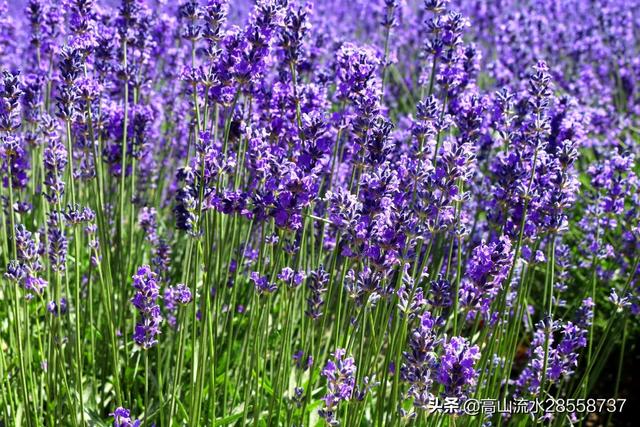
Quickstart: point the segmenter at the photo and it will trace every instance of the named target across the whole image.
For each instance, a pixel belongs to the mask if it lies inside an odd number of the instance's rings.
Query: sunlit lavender
[[[638,406],[637,350],[640,325],[640,4],[635,0],[40,0],[2,1],[0,14],[0,427],[343,426],[347,427],[633,426]]]

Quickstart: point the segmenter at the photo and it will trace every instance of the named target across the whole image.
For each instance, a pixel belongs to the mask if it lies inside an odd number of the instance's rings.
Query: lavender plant
[[[640,166],[640,5],[634,1],[336,0],[183,0],[24,0],[0,5],[0,426],[355,426],[498,426],[622,424],[620,399],[633,398],[623,385],[634,377],[624,369],[635,349],[640,328]],[[555,411],[490,410],[490,403],[539,399],[568,403]],[[603,397],[616,401],[599,407],[588,402]]]

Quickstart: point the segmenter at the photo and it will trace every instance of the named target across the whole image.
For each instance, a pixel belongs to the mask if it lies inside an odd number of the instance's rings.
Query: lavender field
[[[0,11],[0,427],[344,426],[349,427],[638,426],[640,299],[640,2],[631,0],[223,0],[3,0]]]

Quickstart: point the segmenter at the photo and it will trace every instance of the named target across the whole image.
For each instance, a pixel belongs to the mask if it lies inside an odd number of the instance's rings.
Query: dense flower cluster
[[[140,318],[136,324],[133,336],[134,341],[145,349],[148,349],[157,343],[156,337],[160,332],[160,325],[162,318],[157,300],[159,296],[159,287],[156,273],[152,272],[149,266],[141,266],[133,277],[133,287],[137,290],[131,301],[133,305],[139,312]]]
[[[444,395],[451,397],[464,397],[466,392],[466,388],[475,385],[477,378],[477,372],[474,368],[475,363],[480,357],[478,346],[470,346],[466,338],[459,337],[452,337],[449,341],[444,344],[444,351],[439,363],[438,370],[438,380],[444,387]]]
[[[184,305],[190,303],[192,300],[192,294],[190,289],[185,284],[178,284],[175,286],[170,286],[165,289],[162,298],[166,312],[167,312],[166,317],[168,323],[173,327],[177,326],[175,315],[179,305]]]
[[[110,414],[114,419],[113,427],[139,427],[141,423],[139,420],[133,421],[131,419],[129,410],[122,407],[118,407],[114,412]]]
[[[400,371],[403,380],[408,382],[410,386],[407,392],[409,396],[413,399],[413,404],[417,407],[426,410],[434,398],[433,390],[434,392],[433,384],[437,362],[437,355],[436,350],[440,342],[434,329],[435,323],[429,312],[425,312],[420,321],[420,325],[416,329],[412,331],[409,340],[408,350],[403,353],[405,362],[403,364]]]
[[[326,420],[329,425],[339,425],[336,415],[339,403],[343,401],[349,401],[352,397],[355,386],[355,374],[357,369],[353,357],[346,357],[346,351],[343,349],[336,349],[332,355],[335,360],[328,360],[323,370],[321,371],[321,375],[327,379],[327,393],[323,398],[324,406],[320,411],[320,416]]]
[[[640,5],[637,0],[236,0],[21,0],[0,2],[0,319],[0,373],[0,424],[91,426],[111,416],[116,427],[191,425],[408,425],[523,425],[532,421],[523,414],[474,416],[432,413],[434,399],[584,398],[610,388],[617,398],[627,393],[622,377],[639,330],[640,296]],[[549,414],[532,414],[537,422],[563,423]],[[572,421],[584,424],[586,415],[575,413]]]

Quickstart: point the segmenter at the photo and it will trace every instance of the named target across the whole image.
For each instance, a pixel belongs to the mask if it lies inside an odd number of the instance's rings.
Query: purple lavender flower
[[[389,30],[395,26],[396,20],[396,10],[400,3],[396,0],[384,0],[385,7],[385,11],[384,16],[380,24],[385,29]]]
[[[579,351],[586,347],[588,334],[593,318],[593,305],[590,299],[586,299],[576,314],[575,322],[568,321],[564,323],[547,319],[539,322],[530,345],[528,363],[514,382],[516,387],[514,394],[519,397],[529,393],[533,396],[539,395],[544,369],[546,365],[546,380],[553,384],[569,379],[573,374],[578,364]],[[545,364],[545,355],[547,359]]]
[[[300,408],[302,405],[305,396],[303,387],[297,387],[297,385],[294,389],[294,393],[292,397],[292,401],[296,404],[296,407]]]
[[[174,328],[177,326],[176,321],[176,313],[178,309],[178,305],[184,305],[190,303],[192,299],[192,294],[190,289],[184,284],[179,284],[165,288],[162,298],[166,314],[166,319],[170,326]]]
[[[21,273],[15,273],[15,267],[12,268],[9,277],[13,278],[18,277],[22,285],[27,292],[26,298],[31,299],[35,296],[42,296],[48,284],[46,280],[37,275],[43,270],[43,266],[40,260],[40,254],[33,233],[29,232],[22,224],[15,225],[15,236],[17,263],[19,263],[19,269]]]
[[[300,350],[295,353],[294,353],[292,357],[295,364],[297,368],[304,370],[309,369],[312,365],[313,367],[314,360],[313,355],[308,355],[305,359],[304,356],[304,351]]]
[[[304,55],[303,49],[304,47],[303,43],[306,36],[311,27],[309,20],[309,12],[311,8],[310,3],[305,7],[299,7],[295,9],[292,4],[288,9],[284,19],[284,25],[280,34],[280,38],[278,42],[279,47],[284,51],[284,59],[286,63],[296,67]]]
[[[49,214],[47,223],[48,227],[48,254],[50,265],[53,271],[62,272],[65,270],[66,266],[67,248],[68,244],[66,236],[61,227],[61,215],[57,212],[50,212]]]
[[[218,43],[222,36],[222,28],[227,18],[228,8],[228,0],[208,0],[206,4],[202,9],[202,17],[204,22],[202,29],[202,37],[213,44]]]
[[[68,205],[63,213],[63,215],[68,226],[72,227],[83,223],[87,223],[91,222],[95,220],[95,214],[90,208],[84,207],[83,209],[80,205],[76,204],[74,205]]]
[[[156,243],[158,238],[157,233],[157,212],[155,208],[151,207],[143,207],[138,214],[138,223],[144,232],[146,238],[152,243]]]
[[[173,209],[176,221],[176,227],[181,230],[184,230],[192,236],[197,236],[198,231],[197,226],[198,220],[197,209],[199,194],[196,187],[198,184],[196,176],[192,168],[188,166],[186,166],[178,170],[177,175],[178,180],[185,184],[176,192],[176,204]]]
[[[549,380],[553,382],[558,380],[562,377],[567,378],[573,374],[578,362],[578,350],[587,346],[587,339],[588,329],[584,329],[577,325],[571,322],[567,322],[562,328],[562,337],[557,346],[549,355],[548,368],[548,372],[547,376]]]
[[[328,424],[333,425],[339,425],[339,421],[337,417],[337,412],[340,402],[350,400],[354,391],[355,383],[356,366],[353,357],[345,357],[347,352],[343,349],[336,349],[332,355],[335,360],[328,360],[320,374],[327,379],[327,392],[323,398],[325,406],[318,411],[321,418],[325,419]]]
[[[70,12],[69,24],[71,32],[71,37],[70,44],[75,48],[85,51],[92,49],[97,45],[96,36],[96,23],[94,19],[93,4],[93,0],[74,0],[70,5]]]
[[[609,301],[614,304],[615,307],[618,312],[622,312],[624,309],[628,309],[631,305],[631,302],[629,296],[620,296],[613,287],[608,297]]]
[[[166,283],[169,279],[168,273],[170,268],[171,260],[171,256],[172,252],[171,247],[164,239],[158,239],[156,243],[154,244],[152,252],[152,257],[151,262],[154,268],[154,270],[160,277]]]
[[[522,371],[519,376],[514,382],[516,386],[514,393],[515,396],[522,396],[531,393],[531,395],[536,396],[540,393],[540,387],[542,379],[542,372],[544,371],[545,345],[552,350],[554,341],[553,333],[558,327],[557,322],[553,322],[546,319],[538,323],[531,342],[529,350],[529,359],[527,365]]]
[[[511,249],[511,243],[508,237],[502,236],[498,241],[487,244],[483,242],[473,250],[467,269],[468,282],[463,283],[460,294],[463,305],[470,307],[478,306],[483,313],[487,313],[493,300],[503,286],[503,282],[507,277],[512,264],[513,255]]]
[[[160,324],[162,320],[159,305],[156,303],[159,295],[159,286],[157,282],[157,274],[151,271],[150,266],[144,265],[138,269],[136,274],[133,277],[133,286],[137,291],[131,301],[134,306],[139,312],[140,318],[136,324],[133,336],[134,341],[139,345],[146,350],[150,348],[157,343],[156,337],[160,332]]]
[[[452,303],[452,292],[451,283],[440,275],[439,275],[438,279],[430,282],[428,303],[433,307],[439,307],[446,308],[451,307]]]
[[[435,329],[436,323],[427,310],[420,318],[420,322],[418,326],[412,330],[408,342],[408,350],[403,351],[403,363],[400,369],[400,373],[401,379],[409,384],[409,388],[407,392],[408,397],[413,399],[413,405],[417,408],[427,410],[430,402],[434,397],[432,392],[432,388],[435,370],[437,366],[437,359],[436,350],[441,340],[437,338]]]
[[[28,181],[28,173],[30,166],[28,152],[25,147],[24,140],[18,130],[20,126],[20,118],[21,108],[20,97],[22,94],[20,87],[19,74],[13,74],[4,69],[0,89],[0,128],[1,132],[0,143],[0,167],[2,172],[3,186],[8,187],[8,180],[11,176],[11,182],[13,187],[19,189],[25,187]]]
[[[65,183],[62,176],[67,164],[67,150],[57,134],[54,120],[47,116],[41,117],[41,124],[46,141],[46,145],[43,157],[44,167],[46,171],[44,182],[47,191],[43,193],[45,197],[50,204],[55,205],[61,202],[65,191]]]
[[[311,272],[307,280],[307,286],[309,290],[309,294],[307,298],[307,309],[304,313],[315,321],[322,316],[322,308],[324,304],[323,296],[327,289],[327,285],[329,281],[329,275],[321,265],[318,269]]]
[[[349,270],[346,276],[345,284],[345,288],[350,298],[354,299],[357,306],[361,306],[366,303],[374,306],[386,291],[383,287],[382,282],[383,276],[381,272],[373,271],[368,267],[364,267],[364,269],[356,274],[353,270]]]
[[[634,267],[640,245],[640,184],[637,173],[640,61],[637,39],[640,14],[624,0],[607,0],[602,8],[585,1],[491,0],[354,0],[183,0],[179,2],[131,0],[22,0],[25,17],[14,16],[16,1],[0,0],[0,206],[3,276],[25,296],[47,302],[46,307],[29,307],[29,323],[60,319],[70,308],[58,285],[78,281],[90,310],[78,310],[73,317],[82,322],[89,313],[102,313],[100,295],[89,294],[89,283],[117,284],[128,267],[122,255],[149,260],[133,277],[136,324],[132,339],[144,349],[159,345],[158,368],[204,356],[212,363],[223,361],[240,387],[252,383],[253,369],[235,366],[233,339],[211,354],[189,354],[190,344],[177,346],[187,354],[163,354],[158,338],[163,317],[175,331],[179,309],[197,296],[184,284],[171,285],[187,271],[205,272],[222,321],[239,338],[253,325],[246,317],[247,296],[271,296],[274,313],[290,303],[299,304],[286,321],[304,320],[301,327],[282,328],[280,316],[270,316],[264,354],[294,346],[293,385],[303,385],[283,394],[302,409],[320,383],[328,382],[321,417],[336,425],[344,408],[354,421],[385,423],[399,411],[401,425],[423,414],[435,393],[463,399],[489,384],[516,396],[541,396],[543,377],[552,391],[573,393],[571,378],[586,369],[579,363],[594,324],[612,312],[638,315],[640,289]],[[502,328],[528,350],[512,366],[506,340],[482,368],[512,370],[502,381],[477,384],[478,350]],[[613,291],[581,302],[574,319],[538,322],[544,273],[557,314],[574,305],[586,279]],[[354,360],[338,348],[318,377],[309,348],[326,352],[327,329],[348,326],[348,351],[365,348],[358,378]],[[373,374],[387,368],[385,389],[372,407],[368,392],[376,383]],[[453,318],[455,334],[482,330],[475,348],[470,336],[449,338],[454,301],[466,319]],[[139,426],[124,407],[112,412],[117,426]],[[67,238],[72,233],[89,246],[71,257]],[[69,340],[66,328],[53,328],[51,345]],[[384,363],[367,349],[378,345],[391,356]],[[18,394],[15,404],[31,419],[30,405]],[[278,367],[269,360],[256,361],[258,372]],[[280,424],[283,411],[277,410],[265,424]],[[363,306],[371,307],[373,318],[356,318]],[[96,327],[103,332],[110,320],[96,316]],[[386,325],[387,330],[371,331],[370,321]],[[248,389],[251,400],[255,404],[266,400]],[[9,344],[9,361],[21,360]],[[75,343],[104,343],[83,337]],[[194,304],[197,320],[206,314]]]
[[[369,95],[370,92],[376,93],[378,83],[375,74],[377,68],[380,64],[380,60],[374,49],[368,46],[357,46],[351,43],[344,43],[336,53],[336,60],[337,66],[336,75],[338,83],[337,92],[339,98],[344,99],[351,97],[357,99]]]
[[[83,57],[80,49],[70,46],[64,46],[60,53],[60,61],[58,65],[60,76],[62,83],[56,98],[57,116],[63,120],[70,122],[74,120],[79,113],[78,109],[79,105],[79,96],[77,82],[81,74]]]
[[[142,424],[139,420],[133,421],[131,419],[130,411],[122,407],[119,407],[113,411],[115,412],[108,414],[114,418],[113,427],[138,427]]]
[[[51,301],[47,303],[47,311],[53,315],[56,316],[63,314],[62,315],[66,314],[68,310],[68,306],[66,298],[62,297],[64,298],[61,298],[59,304],[55,301]]]
[[[253,283],[256,290],[261,295],[266,295],[274,293],[278,288],[276,284],[269,281],[268,276],[262,276],[257,272],[253,271],[250,275],[250,279]]]
[[[277,277],[284,282],[290,287],[295,288],[299,287],[305,279],[305,273],[300,271],[297,272],[289,267],[284,267],[278,275]]]
[[[470,346],[468,340],[462,337],[452,337],[449,341],[444,344],[444,353],[440,358],[437,377],[439,383],[444,386],[444,395],[448,397],[465,397],[469,387],[474,387],[479,373],[473,368],[476,362],[480,357],[479,346]]]

